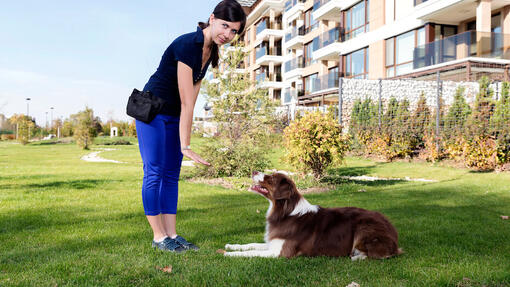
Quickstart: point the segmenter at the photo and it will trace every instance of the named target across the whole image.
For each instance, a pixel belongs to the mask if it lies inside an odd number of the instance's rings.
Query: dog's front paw
[[[225,247],[226,250],[240,250],[240,245],[238,244],[226,244]]]
[[[237,257],[242,255],[242,252],[235,251],[233,252],[226,252],[222,255],[232,257]]]

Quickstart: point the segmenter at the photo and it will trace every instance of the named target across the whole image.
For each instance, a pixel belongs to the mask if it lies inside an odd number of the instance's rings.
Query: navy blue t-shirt
[[[144,88],[144,91],[149,91],[154,95],[166,100],[165,108],[159,113],[174,116],[180,116],[181,106],[180,96],[178,87],[177,70],[177,62],[179,61],[189,66],[193,72],[193,83],[200,81],[205,75],[211,59],[208,60],[203,70],[201,70],[204,39],[203,33],[201,28],[198,26],[196,32],[188,33],[180,36],[171,43],[164,53],[157,71],[151,76]]]

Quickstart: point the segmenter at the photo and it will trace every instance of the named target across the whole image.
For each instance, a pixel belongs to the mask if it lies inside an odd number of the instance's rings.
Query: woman
[[[235,36],[243,31],[246,20],[246,16],[240,4],[234,0],[223,0],[215,8],[207,24],[200,22],[196,32],[185,34],[174,40],[164,53],[160,64],[157,70],[150,78],[143,90],[163,99],[167,102],[164,107],[154,120],[148,124],[137,120],[136,126],[144,172],[142,192],[144,211],[154,235],[152,244],[154,248],[167,251],[182,252],[191,249],[195,250],[199,248],[176,233],[176,216],[178,193],[178,183],[183,155],[200,164],[210,165],[190,148],[190,138],[194,106],[200,89],[201,81],[205,74],[210,63],[217,68],[219,56],[219,46],[228,43],[233,40]]]

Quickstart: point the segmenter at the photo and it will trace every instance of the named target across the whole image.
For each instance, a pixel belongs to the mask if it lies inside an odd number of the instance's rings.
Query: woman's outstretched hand
[[[206,161],[196,153],[194,152],[190,149],[183,149],[182,152],[183,155],[193,160],[194,162],[208,166],[212,165]]]

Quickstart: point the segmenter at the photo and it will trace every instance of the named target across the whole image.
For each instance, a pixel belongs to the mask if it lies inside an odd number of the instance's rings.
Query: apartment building
[[[510,64],[510,0],[256,0],[258,1],[238,1],[247,8],[248,16],[247,28],[243,36],[249,56],[245,60],[245,64],[253,79],[258,81],[260,86],[268,88],[271,97],[285,105],[317,106],[337,103],[339,78],[377,79],[430,78],[439,70],[445,77],[469,81],[476,80],[477,75],[488,74],[493,78],[508,80]]]

